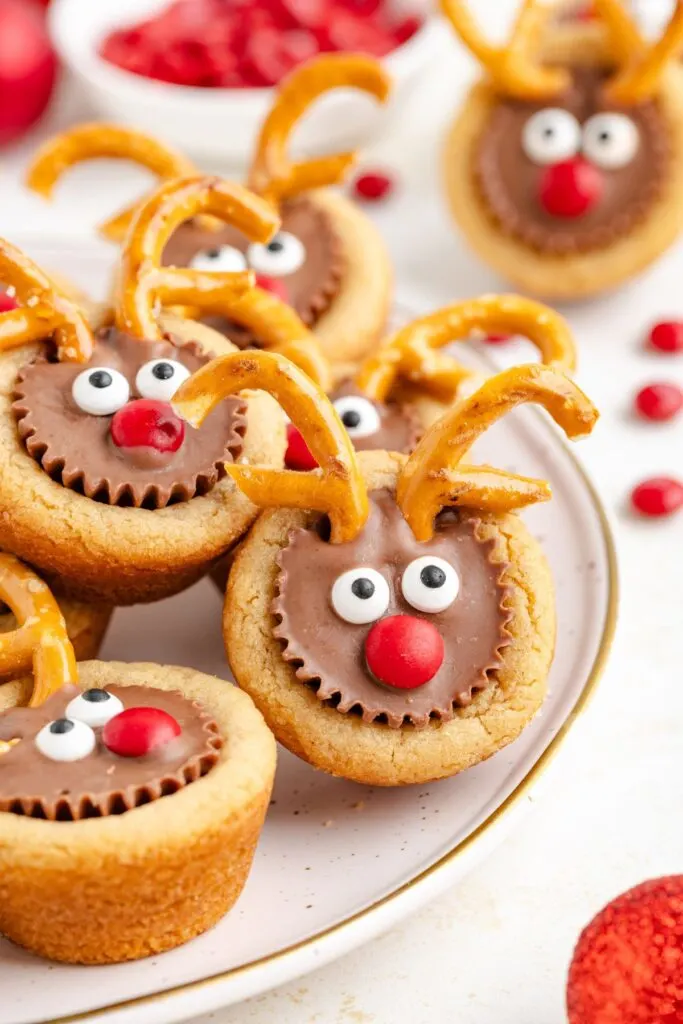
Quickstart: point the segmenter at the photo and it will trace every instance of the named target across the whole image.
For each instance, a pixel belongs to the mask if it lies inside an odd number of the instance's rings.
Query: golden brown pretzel
[[[636,50],[636,38],[638,31],[634,23],[631,30],[626,27],[628,16],[619,0],[595,0],[596,12],[602,16],[614,36],[616,46],[625,51],[628,44],[632,47],[618,73],[606,84],[606,95],[613,103],[637,104],[655,95],[667,64],[676,57],[683,45],[683,0],[678,0],[665,30],[656,41],[646,44],[641,40]]]
[[[367,495],[351,441],[338,415],[323,391],[290,361],[275,353],[252,351],[219,357],[198,371],[180,387],[172,402],[175,411],[193,426],[198,428],[220,400],[245,389],[265,390],[274,397],[301,432],[320,468],[306,473],[236,464],[226,465],[226,471],[249,499],[260,506],[284,506],[319,510],[330,517],[332,543],[339,543],[352,539],[360,532],[367,518],[369,508]]]

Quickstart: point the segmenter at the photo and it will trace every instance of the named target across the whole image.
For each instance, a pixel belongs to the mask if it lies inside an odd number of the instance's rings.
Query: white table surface
[[[683,625],[683,514],[662,522],[639,522],[628,513],[625,500],[634,481],[659,473],[683,476],[683,420],[662,427],[637,424],[630,412],[633,391],[653,378],[683,382],[683,359],[647,354],[640,341],[653,320],[683,315],[683,241],[653,270],[619,294],[564,310],[576,329],[581,353],[579,380],[603,411],[597,433],[580,449],[615,519],[622,574],[622,605],[617,641],[598,695],[530,802],[534,806],[513,835],[460,885],[397,929],[336,963],[287,986],[201,1020],[227,1024],[463,1024],[558,1024],[565,1020],[563,1004],[566,969],[579,930],[609,898],[645,878],[683,870],[683,830],[680,825],[681,772],[683,768],[683,684],[679,640]],[[381,162],[396,170],[401,191],[375,215],[395,258],[400,301],[424,310],[458,299],[504,286],[470,254],[450,226],[440,192],[438,145],[450,112],[473,68],[444,32],[442,57],[402,118],[402,127],[363,161],[368,165]],[[135,195],[143,178],[119,165],[82,167],[65,182],[51,208],[20,188],[21,170],[35,142],[53,127],[93,113],[66,93],[36,137],[0,158],[0,234],[35,232],[88,237],[96,220]],[[477,11],[498,12],[503,0],[478,0]]]

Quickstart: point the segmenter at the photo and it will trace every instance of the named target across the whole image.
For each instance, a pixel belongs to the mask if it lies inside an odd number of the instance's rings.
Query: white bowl
[[[93,108],[105,119],[131,124],[169,141],[195,157],[244,167],[253,155],[256,134],[273,101],[273,89],[210,89],[171,85],[134,75],[103,60],[97,50],[109,31],[137,22],[167,5],[170,0],[54,0],[49,10],[49,27],[58,53],[81,85]],[[383,109],[371,99],[347,89],[322,98],[297,132],[296,143],[307,156],[362,146],[382,133],[416,78],[430,61],[438,32],[436,19],[429,17],[414,36],[384,59],[395,86],[391,103]],[[396,6],[405,11],[405,0],[396,0]]]

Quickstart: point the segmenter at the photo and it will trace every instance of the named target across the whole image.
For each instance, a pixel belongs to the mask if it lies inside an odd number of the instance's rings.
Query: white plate
[[[542,714],[512,747],[458,778],[426,786],[392,790],[371,789],[332,779],[282,751],[271,809],[248,884],[234,911],[214,930],[182,948],[151,960],[103,968],[76,968],[48,964],[5,942],[0,942],[1,1024],[32,1024],[48,1020],[69,1021],[84,1014],[102,1024],[170,1024],[241,1000],[320,966],[381,932],[466,873],[502,836],[528,802],[529,793],[595,687],[610,644],[616,612],[616,569],[610,529],[598,497],[575,457],[542,415],[529,407],[508,417],[481,440],[476,455],[496,466],[551,480],[555,500],[530,511],[526,518],[534,533],[542,539],[555,575],[558,599],[559,633],[548,698]],[[227,677],[220,634],[220,599],[212,585],[204,580],[193,591],[156,605],[118,611],[102,657],[179,663]],[[81,286],[102,291],[108,278],[108,253],[104,247],[65,250],[26,239],[26,248],[41,262],[73,277]],[[486,367],[482,355],[471,352],[473,363]]]

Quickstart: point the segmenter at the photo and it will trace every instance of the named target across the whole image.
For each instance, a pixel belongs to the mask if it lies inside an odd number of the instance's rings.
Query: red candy
[[[581,157],[577,157],[548,167],[541,178],[539,199],[544,209],[553,216],[565,218],[573,218],[581,216],[594,207],[601,197],[603,189],[603,176],[599,169]]]
[[[256,285],[260,288],[275,296],[285,303],[289,303],[289,293],[286,284],[282,278],[271,277],[266,275],[256,274]]]
[[[503,333],[492,333],[485,336],[482,340],[489,344],[498,344],[508,342],[514,335]]]
[[[650,346],[660,351],[670,353],[683,352],[683,322],[679,321],[665,321],[654,325],[651,329],[648,336],[648,341]]]
[[[444,641],[438,629],[429,621],[408,615],[395,615],[380,620],[374,624],[365,640],[365,654],[368,667],[373,676],[381,683],[400,689],[413,689],[425,684],[434,677],[443,663],[444,655]]]
[[[312,470],[317,468],[318,464],[308,447],[303,437],[300,432],[292,423],[287,424],[287,448],[285,456],[285,466],[291,470],[302,471]]]
[[[672,478],[664,477],[658,477],[644,481],[633,490],[631,500],[633,507],[637,512],[646,517],[662,517],[670,515],[683,508],[683,483]]]
[[[109,721],[102,730],[102,740],[109,751],[121,757],[144,757],[154,750],[169,743],[181,734],[181,728],[176,719],[161,709],[150,707],[132,707],[124,710]]]
[[[643,883],[615,899],[597,915],[580,936],[570,968],[567,987],[567,1008],[569,1024],[683,1024],[683,876],[673,876]]]
[[[10,311],[18,307],[16,300],[5,291],[0,291],[0,313]]]
[[[636,395],[635,404],[638,414],[647,419],[657,421],[663,421],[670,420],[680,412],[683,407],[683,390],[676,385],[667,383],[656,383],[645,387]]]
[[[112,419],[110,430],[113,442],[119,447],[151,447],[160,452],[175,452],[181,447],[185,436],[185,424],[175,413],[169,403],[148,399],[139,399],[128,403],[116,412]]]
[[[370,202],[380,201],[388,197],[394,189],[394,183],[392,177],[385,173],[376,171],[374,172],[368,172],[358,176],[353,183],[353,190],[356,198]]]

